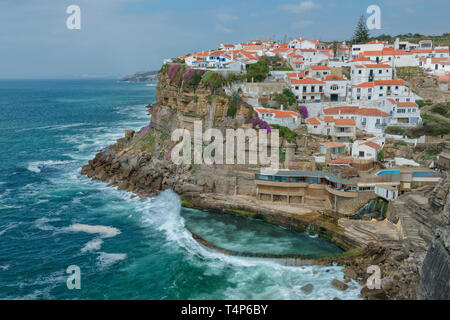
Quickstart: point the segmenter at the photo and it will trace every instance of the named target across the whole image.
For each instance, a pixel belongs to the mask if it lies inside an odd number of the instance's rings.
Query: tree
[[[362,15],[359,20],[356,28],[354,34],[352,41],[354,43],[364,43],[368,42],[369,38],[369,31],[365,23],[364,16]]]

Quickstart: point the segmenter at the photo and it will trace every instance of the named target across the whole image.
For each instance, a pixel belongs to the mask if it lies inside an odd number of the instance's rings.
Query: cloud
[[[217,14],[216,17],[219,21],[226,22],[235,21],[239,19],[239,17],[229,14],[223,13],[221,14]]]
[[[409,14],[413,14],[415,11],[413,9],[409,8],[405,8],[405,12]]]
[[[291,27],[294,29],[301,29],[309,26],[313,24],[313,22],[308,20],[299,20],[301,21],[296,21],[291,24]]]
[[[287,11],[289,11],[295,13],[301,13],[320,8],[320,5],[319,5],[312,1],[304,1],[297,4],[285,4],[281,6],[280,5],[280,9]]]
[[[219,33],[230,34],[232,33],[232,29],[226,27],[221,24],[216,24],[216,31],[221,32]]]

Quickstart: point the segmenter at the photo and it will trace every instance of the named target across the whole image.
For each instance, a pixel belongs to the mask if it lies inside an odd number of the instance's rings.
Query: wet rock
[[[345,283],[339,280],[335,279],[332,280],[332,285],[336,288],[342,291],[344,291],[348,289],[348,285]]]
[[[314,288],[312,284],[308,284],[302,287],[301,288],[301,289],[305,294],[309,294],[313,291],[313,287]]]

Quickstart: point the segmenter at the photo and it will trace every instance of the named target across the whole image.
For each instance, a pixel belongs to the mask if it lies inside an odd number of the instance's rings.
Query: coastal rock
[[[336,288],[342,291],[344,291],[348,289],[348,285],[345,283],[339,280],[335,279],[332,280],[332,285]]]
[[[301,289],[305,294],[309,294],[312,293],[314,286],[312,284],[308,284],[306,285],[301,287]]]

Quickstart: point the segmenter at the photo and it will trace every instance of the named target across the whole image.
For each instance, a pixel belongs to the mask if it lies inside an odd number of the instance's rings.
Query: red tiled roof
[[[389,116],[391,115],[381,110],[374,108],[359,108],[356,113],[360,115],[369,116]]]
[[[357,106],[339,106],[337,107],[332,107],[323,109],[323,113],[326,114],[356,114],[356,111],[360,108]]]
[[[354,125],[352,126],[356,125],[356,123],[354,119],[334,119],[335,125],[339,126],[350,125]]]
[[[397,106],[402,107],[418,107],[418,105],[414,102],[397,102],[397,104],[396,102]]]
[[[411,50],[412,53],[432,53],[432,50],[430,49],[414,49],[416,50]]]
[[[439,52],[441,53],[445,52],[449,52],[449,48],[438,48],[434,49],[435,52]]]
[[[255,108],[256,111],[260,113],[270,113],[275,115],[275,118],[285,118],[295,116],[295,117],[299,117],[301,116],[297,113],[290,111],[285,111],[273,109]]]
[[[393,68],[390,65],[386,64],[366,64],[365,66],[368,68]]]
[[[351,159],[347,158],[338,158],[330,161],[332,162],[330,163],[335,164],[349,164],[351,163]]]
[[[366,61],[371,61],[370,59],[363,56],[360,56],[350,61],[351,62]]]
[[[377,150],[382,148],[381,145],[380,145],[376,143],[371,141],[368,141],[361,144],[362,145],[366,145],[372,148],[373,149]]]
[[[305,78],[303,79],[291,79],[291,83],[296,84],[325,84],[322,81],[311,78]]]
[[[335,75],[329,75],[325,77],[322,79],[325,81],[343,81],[347,80],[343,78]]]
[[[319,65],[315,66],[310,66],[310,69],[313,70],[330,70],[330,68],[328,66],[324,65]]]
[[[341,147],[345,146],[344,143],[336,142],[321,142],[320,145],[324,145],[324,146],[333,148],[336,147]]]
[[[307,118],[306,120],[309,124],[318,125],[321,123],[316,119],[318,118],[313,117],[315,118]]]

